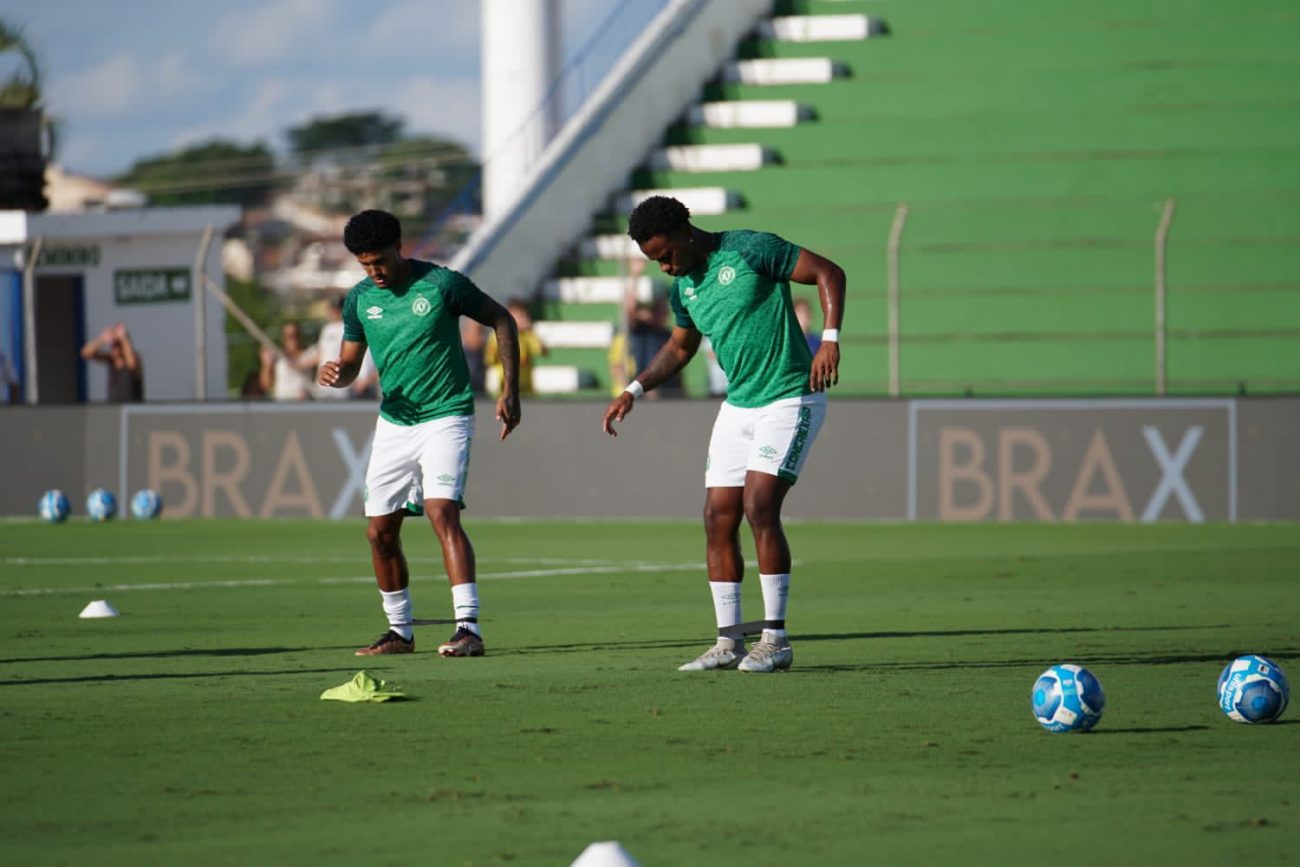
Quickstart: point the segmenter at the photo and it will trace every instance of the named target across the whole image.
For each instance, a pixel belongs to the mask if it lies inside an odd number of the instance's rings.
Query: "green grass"
[[[1294,709],[1275,726],[1236,726],[1216,709],[1213,685],[1222,666],[1238,652],[1263,652],[1300,673],[1300,529],[1295,526],[953,526],[799,523],[788,528],[797,561],[790,614],[796,666],[788,675],[682,674],[673,669],[710,643],[713,616],[701,573],[702,531],[693,523],[474,522],[489,656],[445,661],[430,652],[446,628],[421,630],[417,655],[362,663],[351,652],[383,629],[360,520],[343,522],[0,523],[0,762],[0,841],[8,864],[308,864],[567,865],[592,840],[618,839],[644,864],[853,865],[975,863],[1219,864],[1249,852],[1253,864],[1286,862],[1300,836],[1300,727]],[[1086,663],[1106,687],[1108,711],[1093,734],[1045,734],[1028,713],[1031,683],[1051,662]],[[414,522],[406,529],[417,617],[446,617],[450,605],[431,531]],[[364,667],[406,689],[409,702],[350,706],[317,698]],[[79,621],[79,609],[105,597],[123,612],[114,620]],[[745,615],[762,615],[752,565]]]

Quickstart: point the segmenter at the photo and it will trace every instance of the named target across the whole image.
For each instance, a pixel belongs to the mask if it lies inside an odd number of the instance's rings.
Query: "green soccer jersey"
[[[727,403],[744,408],[760,407],[781,399],[810,394],[811,354],[794,313],[789,280],[802,249],[773,234],[744,230],[720,232],[718,245],[701,268],[674,281],[670,301],[678,326],[695,329],[710,338],[719,363],[728,378]]]
[[[413,270],[409,283],[401,288],[379,288],[367,277],[351,289],[343,306],[344,340],[367,343],[379,374],[383,396],[379,415],[396,424],[411,425],[442,417],[474,413],[473,395],[460,336],[459,317],[470,310],[477,310],[486,296],[463,274],[425,261],[411,260]]]

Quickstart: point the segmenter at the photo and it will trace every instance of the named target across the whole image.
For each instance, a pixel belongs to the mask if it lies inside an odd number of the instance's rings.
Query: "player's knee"
[[[460,510],[459,505],[451,501],[437,501],[438,505],[430,506],[426,503],[426,513],[435,532],[440,538],[460,531]]]
[[[711,535],[730,535],[738,528],[742,517],[740,510],[732,505],[709,500],[705,504],[703,516],[706,532]]]
[[[398,531],[380,525],[370,524],[367,528],[366,536],[374,552],[383,557],[391,557],[398,551],[399,537]]]
[[[758,496],[746,496],[744,504],[744,512],[745,518],[752,528],[757,531],[776,528],[780,526],[779,506],[773,498]]]

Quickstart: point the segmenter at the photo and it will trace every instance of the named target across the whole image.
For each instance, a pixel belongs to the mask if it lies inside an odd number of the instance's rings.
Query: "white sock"
[[[709,585],[713,598],[716,621],[719,631],[727,627],[736,626],[741,623],[741,584],[737,582],[720,582],[710,581]],[[743,643],[743,639],[729,639],[719,636],[718,644],[724,644],[729,642],[731,647]]]
[[[479,613],[479,603],[476,582],[452,585],[451,589],[453,598],[454,616],[457,621],[457,627],[467,629],[477,635],[481,635],[477,620]]]
[[[778,632],[782,638],[785,634],[784,624],[785,620],[790,579],[790,573],[759,574],[764,601],[765,619],[770,625],[774,622],[780,626],[769,626],[766,631]]]
[[[396,633],[406,640],[412,640],[413,636],[412,613],[412,606],[408,587],[399,591],[389,592],[380,590],[383,607],[390,626],[390,630]]]

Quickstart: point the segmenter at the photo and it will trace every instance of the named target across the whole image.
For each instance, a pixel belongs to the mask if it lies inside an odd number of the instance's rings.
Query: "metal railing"
[[[565,62],[540,102],[500,146],[503,152],[519,141],[533,137],[538,126],[555,122],[557,130],[578,111],[622,54],[667,4],[669,0],[622,0],[594,28]],[[434,252],[441,258],[447,258],[452,247],[447,238],[456,224],[479,214],[483,170],[497,157],[495,153],[485,154],[476,175],[463,186],[448,206],[436,217],[415,248],[426,254]],[[533,162],[540,157],[539,153],[533,156]]]
[[[846,383],[853,392],[884,393],[892,397],[949,392],[997,394],[1001,389],[1132,391],[1165,396],[1175,384],[1180,391],[1300,391],[1300,371],[1279,360],[1275,369],[1245,376],[1226,370],[1220,375],[1170,381],[1168,346],[1173,339],[1190,349],[1200,340],[1300,340],[1300,279],[1288,277],[1300,263],[1300,236],[1282,230],[1266,236],[1219,216],[1214,230],[1205,230],[1207,207],[1230,215],[1234,207],[1249,209],[1253,194],[1194,195],[1158,200],[1075,198],[1004,201],[866,203],[841,207],[864,216],[875,210],[875,223],[884,224],[884,208],[893,208],[885,245],[885,332],[858,336],[849,340],[864,346],[883,345],[886,351],[884,382],[878,387],[863,382]],[[1143,247],[1152,251],[1148,283],[1099,281],[1096,291],[1123,294],[1149,292],[1155,313],[1148,322],[1116,315],[1104,328],[1062,326],[1050,329],[1018,328],[1012,315],[1004,328],[992,331],[965,327],[954,319],[950,330],[907,329],[909,301],[994,295],[1032,297],[1079,290],[1027,285],[1008,287],[918,286],[905,279],[905,268],[948,253],[970,255],[973,273],[980,273],[978,254],[1020,254],[1015,261],[1026,265],[1039,256],[1067,251],[1090,258],[1123,255]],[[1096,225],[1108,225],[1105,234],[983,238],[931,237],[909,244],[909,232],[922,215],[952,217],[956,211],[1034,210],[1038,208],[1061,212],[1102,209]],[[907,378],[908,360],[936,345],[951,344],[1022,344],[1025,375],[1014,380],[955,375],[948,380]],[[1036,375],[1036,342],[1070,345],[1150,341],[1150,367],[1120,376],[1080,378]],[[1249,310],[1249,297],[1266,297],[1281,292],[1297,297],[1291,314],[1273,318],[1262,310],[1245,325],[1222,322],[1170,328],[1170,302],[1194,293],[1220,295],[1224,312]],[[1229,276],[1217,281],[1170,281],[1170,261],[1213,246],[1224,248],[1221,264],[1234,255],[1260,258],[1262,250],[1273,250],[1276,280],[1260,281]],[[1201,229],[1179,242],[1173,219],[1185,203],[1200,211]],[[1112,223],[1132,223],[1139,209],[1154,215],[1147,234],[1120,234]],[[1122,265],[1110,268],[1111,280],[1138,274]],[[854,314],[874,302],[856,298]],[[967,225],[974,226],[982,218],[972,213]],[[830,248],[832,256],[855,253]]]

